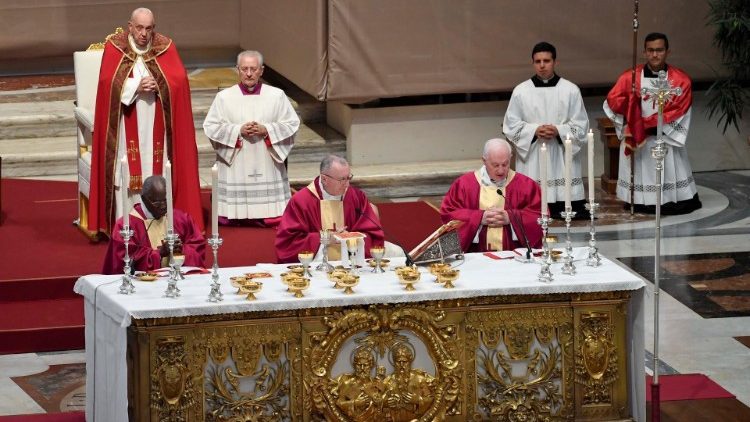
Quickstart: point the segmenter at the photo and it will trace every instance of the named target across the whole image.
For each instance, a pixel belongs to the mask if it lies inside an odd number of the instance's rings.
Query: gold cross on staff
[[[130,145],[131,146],[127,149],[127,153],[131,155],[130,159],[133,160],[137,159],[136,158],[136,154],[138,153],[138,150],[135,145],[135,140],[130,140],[128,141]]]
[[[665,70],[658,71],[658,79],[652,82],[650,87],[643,87],[641,90],[641,95],[654,97],[654,100],[658,106],[658,112],[662,115],[664,105],[675,96],[679,96],[683,93],[681,87],[672,87],[671,83],[667,79]]]

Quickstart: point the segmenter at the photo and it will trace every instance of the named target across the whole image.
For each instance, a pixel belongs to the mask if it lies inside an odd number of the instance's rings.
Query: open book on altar
[[[443,260],[450,256],[462,253],[460,242],[456,229],[464,223],[455,219],[441,226],[428,236],[409,253],[409,255],[415,263],[423,263],[432,261]]]

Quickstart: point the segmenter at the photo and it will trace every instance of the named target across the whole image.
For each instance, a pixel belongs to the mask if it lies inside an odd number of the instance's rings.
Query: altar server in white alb
[[[260,79],[264,69],[262,54],[256,51],[244,51],[238,55],[237,64],[239,83],[220,92],[215,99],[204,121],[203,128],[216,152],[219,165],[218,200],[219,222],[224,225],[276,225],[291,196],[285,161],[293,147],[295,135],[300,125],[300,120],[285,93],[278,88],[262,83]]]
[[[654,98],[640,95],[641,87],[648,88],[657,80],[659,71],[664,71],[672,87],[680,87],[682,92],[666,103],[663,112],[663,138],[668,152],[664,159],[662,199],[661,213],[665,215],[687,214],[701,207],[686,148],[686,144],[692,109],[692,97],[691,80],[684,71],[666,63],[669,52],[669,43],[666,35],[661,33],[650,33],[645,37],[644,54],[647,64],[636,66],[635,95],[633,94],[631,69],[623,72],[605,100],[603,108],[608,118],[613,121],[619,139],[625,141],[620,143],[620,157],[618,174],[617,195],[629,208],[631,184],[631,159],[635,166],[633,195],[636,212],[655,213],[656,195],[656,161],[651,154],[651,149],[656,145],[657,133],[658,107],[655,103]],[[625,138],[626,130],[632,137]]]
[[[533,47],[531,54],[535,75],[514,88],[503,122],[503,131],[507,139],[516,146],[515,170],[528,176],[540,183],[539,151],[543,142],[547,145],[548,158],[546,198],[541,198],[549,204],[550,215],[554,218],[560,218],[560,212],[564,210],[565,173],[564,168],[564,141],[570,137],[572,144],[571,196],[571,206],[576,213],[576,218],[589,218],[588,212],[584,207],[585,200],[581,170],[581,147],[586,141],[589,122],[579,88],[575,84],[555,74],[556,56],[556,49],[551,43],[541,42]]]

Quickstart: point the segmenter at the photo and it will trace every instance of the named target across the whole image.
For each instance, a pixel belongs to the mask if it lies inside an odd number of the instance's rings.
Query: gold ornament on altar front
[[[611,317],[608,313],[593,312],[581,315],[578,337],[581,345],[577,352],[576,382],[585,386],[582,401],[583,405],[594,405],[602,403],[608,403],[612,402],[611,385],[618,380],[617,369],[617,357],[616,348],[612,339]]]
[[[162,418],[171,419],[180,415],[188,408],[195,404],[195,393],[192,381],[189,376],[187,357],[185,349],[184,338],[178,337],[168,337],[160,339],[157,348],[159,352],[157,356],[156,366],[152,376],[152,388],[151,407],[156,409]]]

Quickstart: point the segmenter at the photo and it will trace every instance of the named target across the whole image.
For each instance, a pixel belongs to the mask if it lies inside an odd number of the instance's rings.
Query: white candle
[[[568,212],[571,208],[571,177],[572,155],[572,141],[569,135],[566,138],[564,143],[565,147],[565,155],[564,153],[565,161],[565,201],[565,207]]]
[[[167,210],[167,231],[173,231],[174,226],[173,217],[173,205],[172,182],[172,177],[171,170],[172,168],[170,160],[166,160],[164,167],[164,170],[166,182],[166,188]]]
[[[123,156],[121,163],[121,187],[120,185],[121,192],[121,204],[123,220],[123,226],[129,226],[129,218],[130,206],[128,192],[129,183],[128,182],[128,167],[127,156]]]
[[[594,203],[595,196],[594,177],[594,142],[593,131],[590,129],[587,135],[588,151],[588,179],[589,201],[590,203]]]
[[[547,216],[548,212],[547,197],[547,170],[548,160],[547,153],[546,142],[542,142],[540,150],[540,172],[541,194],[541,216]]]
[[[218,236],[218,171],[218,163],[216,163],[211,167],[212,181],[212,235]]]

